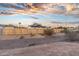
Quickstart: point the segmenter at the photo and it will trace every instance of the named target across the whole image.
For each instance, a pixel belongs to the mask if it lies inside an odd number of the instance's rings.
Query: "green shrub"
[[[65,29],[61,32],[67,33],[70,31],[66,28],[63,28]]]
[[[48,28],[44,30],[44,35],[48,36],[52,36],[53,32],[54,34],[53,29],[48,29]]]
[[[65,29],[64,34],[65,32],[66,40],[67,41],[79,41],[78,33],[74,31],[72,31]]]

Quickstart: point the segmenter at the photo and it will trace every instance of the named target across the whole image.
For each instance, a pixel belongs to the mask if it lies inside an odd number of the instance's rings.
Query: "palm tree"
[[[18,27],[20,31],[21,23],[22,22],[17,23],[19,24],[19,27]],[[22,31],[19,32],[22,33]]]
[[[17,23],[19,24],[19,28],[21,24],[21,23],[22,22]]]
[[[19,24],[20,36],[21,34],[20,39],[23,39],[25,37],[22,35],[22,31],[21,27],[22,29],[21,24],[23,23],[19,22],[18,24]]]

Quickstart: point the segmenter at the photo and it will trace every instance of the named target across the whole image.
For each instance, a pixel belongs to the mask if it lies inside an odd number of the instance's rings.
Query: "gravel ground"
[[[3,49],[9,49],[22,48],[30,46],[35,45],[47,44],[55,42],[60,42],[64,41],[64,37],[60,36],[54,37],[56,36],[52,37],[38,37],[40,38],[34,37],[21,39],[13,39],[9,40],[11,39],[7,40],[8,39],[4,40],[0,40],[0,50]]]
[[[0,39],[0,55],[3,56],[79,56],[79,43],[77,42],[65,42],[65,36],[64,38],[63,34],[56,34],[55,36],[51,37],[42,37],[38,36],[40,37],[35,37],[27,38],[27,37],[23,39],[7,39],[9,40],[5,39],[5,40],[1,38]]]
[[[0,55],[5,56],[79,56],[79,44],[77,43],[63,42],[54,42],[56,43],[46,44],[40,45],[28,47],[20,48],[10,49],[4,50],[0,50]]]

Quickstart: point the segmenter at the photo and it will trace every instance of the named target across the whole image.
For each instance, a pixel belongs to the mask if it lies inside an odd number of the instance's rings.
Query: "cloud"
[[[77,4],[76,3],[71,3],[70,4],[68,3],[67,5],[66,3],[0,3],[0,9],[2,8],[2,10],[0,10],[0,15],[13,15],[13,14],[35,14],[35,13],[38,13],[39,14],[41,13],[41,14],[47,14],[47,13],[55,13],[55,14],[79,15],[79,12],[78,11],[79,11],[79,4],[78,3]],[[3,10],[4,8],[7,8],[7,9]],[[11,9],[11,10],[8,10],[8,9]],[[2,10],[3,10],[3,11]]]

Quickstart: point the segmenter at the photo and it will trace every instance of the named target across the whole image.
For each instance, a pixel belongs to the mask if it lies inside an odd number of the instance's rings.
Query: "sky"
[[[77,23],[79,22],[79,4],[77,3],[69,3],[71,4],[67,3],[0,3],[0,24],[15,24],[13,25],[17,24],[17,26],[20,21],[22,24],[23,25],[28,25],[34,23],[40,23],[44,25],[48,25],[48,23],[58,22],[61,23],[68,23],[66,22],[70,23],[74,23],[72,22]]]

